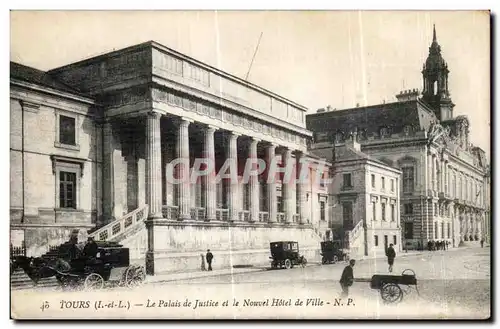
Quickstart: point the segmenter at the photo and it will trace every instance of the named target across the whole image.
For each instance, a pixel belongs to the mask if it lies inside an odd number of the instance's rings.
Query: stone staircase
[[[60,285],[55,277],[40,279],[36,286],[28,276],[22,269],[16,269],[12,274],[10,278],[10,283],[11,289],[23,289],[44,288],[54,288]]]
[[[349,258],[358,258],[364,256],[364,233],[363,222],[361,219],[355,226],[352,230],[345,232],[345,239],[347,243],[347,247],[349,254]]]
[[[144,205],[131,212],[120,218],[113,221],[93,232],[88,235],[93,238],[97,241],[109,241],[118,242],[143,227],[144,223],[148,216],[148,205]]]

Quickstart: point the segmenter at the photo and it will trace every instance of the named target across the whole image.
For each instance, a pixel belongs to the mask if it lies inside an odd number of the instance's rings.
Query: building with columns
[[[154,42],[148,42],[44,72],[11,62],[11,243],[16,246],[23,242],[29,255],[41,255],[51,246],[66,241],[71,231],[78,230],[82,240],[89,234],[99,240],[117,241],[131,248],[132,258],[139,262],[146,261],[148,273],[199,268],[200,253],[211,249],[219,266],[267,263],[269,254],[269,242],[279,240],[296,240],[307,257],[318,257],[319,242],[326,236],[330,202],[327,187],[319,178],[328,178],[330,163],[308,153],[307,141],[313,134],[305,128],[306,108],[276,94]],[[277,167],[294,166],[292,177],[296,178],[304,165],[309,179],[284,179],[282,174],[275,174],[279,179],[268,183],[267,178]],[[249,159],[263,159],[267,170],[244,181]],[[212,173],[191,180],[196,168]],[[221,171],[239,179],[218,178]]]
[[[331,111],[322,110],[307,116],[307,128],[314,132],[314,141],[310,150],[321,157],[332,158],[333,144],[344,141],[351,132],[356,131],[362,152],[401,170],[402,174],[399,186],[401,205],[400,209],[403,226],[403,237],[408,248],[425,247],[429,241],[449,241],[454,248],[464,244],[479,243],[480,239],[490,240],[490,192],[489,165],[483,150],[472,144],[469,138],[469,121],[467,116],[453,116],[454,105],[451,99],[448,87],[448,66],[443,58],[434,28],[433,39],[422,70],[423,84],[423,92],[414,89],[402,92],[396,96],[397,101],[389,103]]]

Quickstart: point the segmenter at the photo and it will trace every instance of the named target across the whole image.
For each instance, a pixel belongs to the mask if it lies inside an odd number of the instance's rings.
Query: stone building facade
[[[44,72],[11,62],[11,115],[12,119],[11,158],[11,175],[12,197],[11,212],[12,242],[25,241],[30,254],[38,255],[46,250],[48,245],[57,244],[67,239],[67,229],[79,229],[83,238],[87,231],[98,240],[114,240],[130,247],[132,257],[140,261],[146,260],[148,273],[199,268],[199,253],[209,248],[215,253],[219,265],[268,262],[269,242],[276,240],[297,240],[306,254],[315,257],[328,222],[328,205],[318,212],[316,206],[329,202],[327,190],[317,177],[327,178],[330,164],[309,154],[306,142],[313,134],[305,128],[306,108],[280,96],[154,42],[149,42]],[[275,168],[290,165],[296,167],[295,176],[305,165],[309,180],[280,180],[267,184],[267,170],[244,181],[243,177],[249,159],[258,159]],[[173,178],[187,177],[200,158],[215,166],[215,173],[176,185],[169,178],[171,161],[179,160]],[[237,184],[215,178],[227,163],[231,163],[229,173],[239,177]]]
[[[354,258],[366,256],[382,256],[389,244],[394,244],[395,250],[401,250],[402,241],[400,216],[399,187],[401,171],[390,166],[362,152],[355,132],[344,141],[337,143],[334,148],[335,161],[332,168],[333,179],[329,189],[335,204],[333,211],[332,227],[344,233],[344,247],[350,251],[350,257]]]
[[[453,247],[490,238],[490,190],[489,165],[483,150],[473,145],[469,138],[469,119],[465,116],[453,117],[454,104],[451,99],[448,87],[448,66],[442,56],[435,29],[433,39],[422,73],[424,89],[421,93],[415,89],[402,92],[396,96],[396,102],[332,111],[321,111],[307,116],[307,127],[314,132],[314,142],[311,150],[319,156],[328,158],[333,156],[332,151],[333,145],[346,139],[351,132],[357,131],[362,152],[401,170],[402,174],[399,186],[401,203],[400,209],[403,226],[403,236],[409,249],[424,246],[430,241],[449,241]]]

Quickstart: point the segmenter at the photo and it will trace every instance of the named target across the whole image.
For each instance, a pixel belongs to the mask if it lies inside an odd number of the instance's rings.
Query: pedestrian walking
[[[343,271],[340,279],[340,283],[342,290],[341,298],[342,297],[348,297],[349,293],[349,287],[352,286],[352,285],[354,281],[353,268],[355,264],[355,261],[356,260],[352,259],[349,261],[349,265],[346,266]]]
[[[390,245],[386,252],[387,259],[389,267],[389,272],[392,272],[393,268],[394,260],[396,256],[396,253],[393,247],[393,244],[390,244]]]
[[[484,239],[481,239],[480,244],[481,244],[481,248],[483,248],[484,244]]]
[[[208,271],[212,271],[212,265],[213,255],[210,251],[210,249],[208,249],[206,255],[206,259],[208,266]]]

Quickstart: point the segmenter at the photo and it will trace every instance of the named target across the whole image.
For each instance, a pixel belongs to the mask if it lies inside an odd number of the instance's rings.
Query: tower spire
[[[436,31],[435,24],[433,24],[433,42],[437,43]]]

